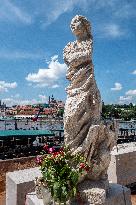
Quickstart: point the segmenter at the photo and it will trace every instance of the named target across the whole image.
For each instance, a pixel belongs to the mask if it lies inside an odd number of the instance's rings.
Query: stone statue
[[[109,165],[110,161],[110,152],[114,144],[114,133],[102,122],[101,117],[101,98],[100,93],[97,87],[94,75],[94,67],[92,62],[93,40],[91,33],[91,26],[89,22],[84,16],[77,15],[72,19],[70,27],[73,33],[76,36],[77,40],[73,42],[68,43],[64,49],[63,54],[64,60],[68,67],[66,78],[70,81],[70,83],[66,90],[67,92],[67,98],[65,106],[64,121],[64,128],[65,144],[69,146],[73,153],[80,153],[84,155],[87,161],[90,165],[95,164],[91,171],[84,176],[84,179],[96,181],[102,180],[107,181],[107,169]]]

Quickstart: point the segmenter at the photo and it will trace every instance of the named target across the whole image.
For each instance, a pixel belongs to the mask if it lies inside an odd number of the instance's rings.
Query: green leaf
[[[65,197],[69,194],[68,193],[66,186],[62,186],[61,188],[62,190],[62,196]]]
[[[76,187],[73,187],[73,195],[76,196],[77,191]]]
[[[79,176],[77,172],[73,171],[71,174],[71,180],[74,185],[76,185],[78,181]]]

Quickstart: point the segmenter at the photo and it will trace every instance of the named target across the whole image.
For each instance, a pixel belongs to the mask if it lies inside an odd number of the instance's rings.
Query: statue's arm
[[[69,42],[65,47],[63,50],[63,57],[64,61],[67,65],[68,67],[70,63],[69,60],[70,55],[72,46],[71,44],[73,43]]]

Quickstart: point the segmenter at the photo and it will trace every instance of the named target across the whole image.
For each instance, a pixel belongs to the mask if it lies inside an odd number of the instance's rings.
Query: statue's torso
[[[80,42],[80,43],[76,41],[68,43],[66,47],[64,49],[63,55],[65,63],[67,64],[69,69],[76,68],[82,64],[86,62],[91,61],[92,47],[92,40],[90,39],[89,40],[83,41]]]

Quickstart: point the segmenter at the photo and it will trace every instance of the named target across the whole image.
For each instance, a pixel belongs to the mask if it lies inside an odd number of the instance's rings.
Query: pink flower
[[[42,157],[38,155],[36,158],[36,160],[37,164],[41,165],[42,163]]]
[[[53,147],[48,149],[48,153],[53,153],[55,150]]]

